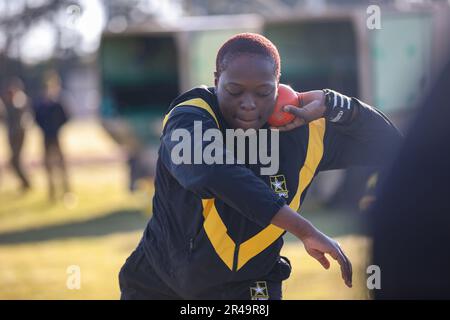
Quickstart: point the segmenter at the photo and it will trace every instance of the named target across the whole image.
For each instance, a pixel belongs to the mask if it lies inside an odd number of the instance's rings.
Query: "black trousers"
[[[122,300],[179,300],[183,299],[162,280],[156,273],[146,257],[142,247],[139,245],[126,261],[119,273],[119,282]],[[209,300],[282,300],[282,281],[289,277],[291,270],[291,266],[289,260],[284,257],[279,257],[276,265],[270,274],[260,279],[227,283],[218,287],[210,289],[197,295],[192,299]]]

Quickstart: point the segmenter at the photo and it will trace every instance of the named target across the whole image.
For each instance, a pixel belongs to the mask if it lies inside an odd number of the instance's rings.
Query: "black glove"
[[[351,119],[354,111],[355,105],[351,98],[344,95],[340,93],[330,89],[323,89],[325,96],[325,102],[326,110],[324,115],[325,119],[331,122],[341,124],[348,123]]]

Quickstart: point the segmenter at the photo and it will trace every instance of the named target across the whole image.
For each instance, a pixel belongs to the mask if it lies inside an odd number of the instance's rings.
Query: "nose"
[[[245,111],[252,111],[257,108],[254,100],[251,94],[246,94],[244,95],[243,96],[240,104],[240,108]]]

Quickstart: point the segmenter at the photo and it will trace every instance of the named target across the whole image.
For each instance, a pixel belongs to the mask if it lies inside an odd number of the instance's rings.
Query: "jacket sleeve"
[[[326,121],[326,127],[324,139],[324,154],[319,167],[319,171],[347,168],[351,166],[366,166],[383,167],[392,157],[402,141],[402,137],[399,131],[389,119],[380,111],[362,102],[355,98],[351,98],[358,108],[356,117],[348,124],[337,124]]]
[[[189,107],[179,107],[171,115],[165,127],[161,138],[160,159],[168,170],[181,186],[203,198],[218,198],[251,220],[262,226],[268,226],[273,217],[285,203],[284,199],[280,197],[266,184],[249,169],[242,165],[236,164],[208,164],[202,163],[196,164],[192,162],[188,163],[175,164],[172,160],[172,152],[180,140],[173,141],[172,136],[176,129],[182,129],[191,139],[191,161],[196,148],[203,150],[210,142],[202,140],[196,147],[194,143],[194,121],[201,121],[201,131],[203,135],[207,129],[217,129],[216,123],[207,113],[200,109]],[[228,152],[221,141],[214,141],[220,148],[218,152],[224,154]]]

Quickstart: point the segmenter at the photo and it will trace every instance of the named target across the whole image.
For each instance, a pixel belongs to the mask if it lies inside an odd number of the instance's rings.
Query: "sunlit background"
[[[185,90],[201,84],[212,85],[215,55],[221,44],[233,34],[246,31],[263,33],[277,45],[282,59],[282,81],[298,91],[332,88],[345,94],[358,97],[386,112],[402,130],[406,131],[418,104],[449,55],[450,41],[450,1],[412,0],[408,1],[304,0],[213,0],[142,0],[128,1],[110,0],[0,0],[0,299],[119,299],[118,272],[125,260],[135,247],[152,212],[153,178],[162,118],[171,100]],[[292,276],[284,284],[283,294],[285,299],[370,299],[373,294],[366,286],[371,244],[368,234],[365,213],[373,198],[372,190],[376,182],[375,169],[355,168],[346,172],[336,171],[320,174],[312,186],[301,212],[321,230],[339,240],[354,265],[355,273],[354,287],[350,289],[343,284],[336,264],[328,272],[307,255],[300,242],[287,234],[283,254],[289,257],[293,266]],[[69,119],[62,127],[59,138],[67,169],[68,189],[56,184],[52,197],[45,168],[43,135],[33,116],[33,108],[42,98],[49,72],[56,75],[61,88],[59,97]],[[80,288],[70,286],[71,266],[78,266],[81,274]],[[11,78],[20,78],[21,85],[9,103],[7,97]],[[13,164],[14,153],[31,187],[24,187]],[[379,7],[380,28],[373,28],[373,6]],[[15,118],[7,107],[8,103],[20,111]],[[55,177],[60,180],[62,173],[55,169]]]

